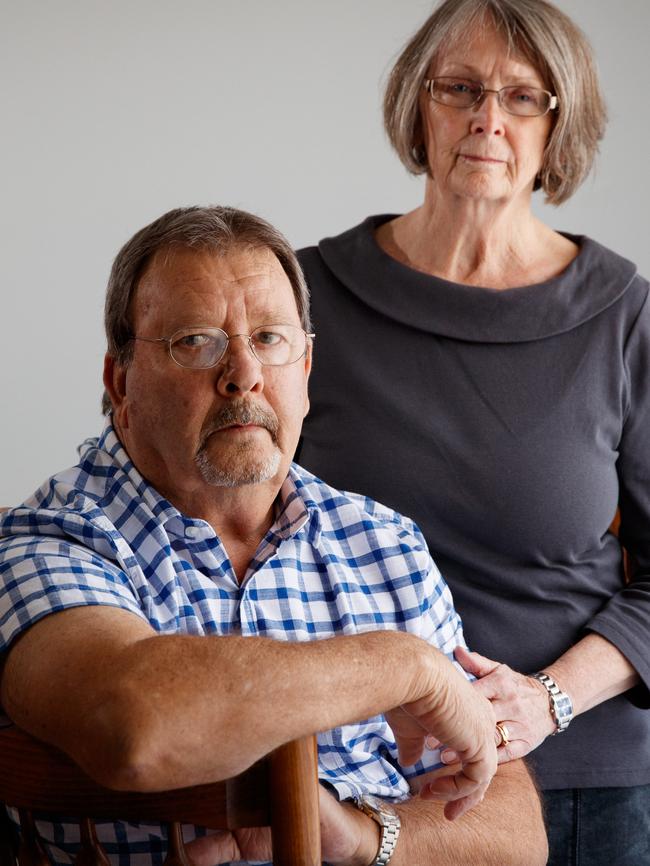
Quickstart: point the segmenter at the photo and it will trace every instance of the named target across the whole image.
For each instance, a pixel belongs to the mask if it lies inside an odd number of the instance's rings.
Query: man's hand
[[[449,820],[458,818],[482,800],[497,767],[497,742],[500,738],[495,727],[497,720],[489,700],[482,695],[450,665],[446,688],[433,692],[385,714],[394,734],[398,746],[400,763],[405,767],[414,763],[421,757],[425,743],[430,747],[441,744],[453,751],[453,763],[461,764],[457,771],[427,784],[420,790],[420,797],[448,801],[444,813]]]
[[[333,866],[369,866],[376,858],[379,847],[379,828],[377,823],[357,809],[353,804],[339,802],[321,786],[320,791],[320,811],[322,859]],[[233,861],[272,860],[271,828],[254,828],[234,831],[217,831],[208,836],[194,840],[185,846],[194,866],[212,866]]]

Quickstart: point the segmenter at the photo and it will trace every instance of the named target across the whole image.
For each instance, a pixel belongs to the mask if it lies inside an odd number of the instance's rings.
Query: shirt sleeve
[[[640,698],[647,706],[650,683],[650,449],[650,304],[648,294],[627,340],[624,355],[626,377],[626,406],[617,467],[620,488],[619,503],[621,520],[619,536],[622,544],[630,554],[632,567],[629,580],[587,624],[588,629],[603,636],[617,647],[636,669],[646,687],[644,697],[637,690],[635,702]]]
[[[137,595],[126,574],[114,564],[98,556],[88,549],[63,539],[27,535],[5,538],[0,541],[0,653],[5,652],[16,638],[43,617],[69,608],[88,605],[107,605],[124,609],[148,621],[138,602]]]

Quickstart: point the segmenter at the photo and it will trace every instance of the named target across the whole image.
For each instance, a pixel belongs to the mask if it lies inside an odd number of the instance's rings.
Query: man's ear
[[[117,426],[123,429],[128,429],[128,404],[126,396],[126,384],[127,368],[117,363],[114,357],[107,353],[104,358],[103,379],[104,386],[110,398],[113,409],[113,419],[117,422]]]
[[[306,381],[304,413],[303,418],[307,417],[310,407],[308,385],[309,378],[312,367],[312,347],[311,343],[308,347],[305,357],[305,361],[304,365]]]

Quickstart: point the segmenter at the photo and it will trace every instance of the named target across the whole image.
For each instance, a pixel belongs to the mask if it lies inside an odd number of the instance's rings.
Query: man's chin
[[[211,458],[205,448],[196,455],[196,464],[204,481],[212,486],[230,488],[258,484],[271,480],[277,473],[280,467],[281,455],[279,449],[274,448],[272,453],[265,458],[256,453],[238,454],[227,462],[222,459],[218,461]]]

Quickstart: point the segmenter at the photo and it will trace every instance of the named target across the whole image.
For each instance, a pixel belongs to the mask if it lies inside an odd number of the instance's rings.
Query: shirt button
[[[188,526],[185,530],[185,537],[189,539],[196,539],[200,533],[200,529],[195,526]]]

